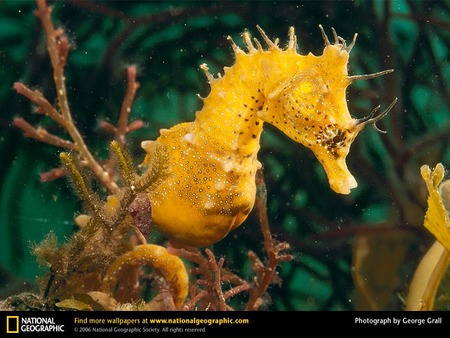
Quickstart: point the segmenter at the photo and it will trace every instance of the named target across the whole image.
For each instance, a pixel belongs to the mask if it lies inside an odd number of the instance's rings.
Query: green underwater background
[[[130,118],[145,121],[144,128],[129,134],[127,146],[138,164],[143,158],[140,141],[156,139],[160,129],[185,121],[192,121],[201,104],[196,94],[206,97],[210,87],[199,65],[206,62],[213,76],[223,72],[223,67],[233,65],[234,57],[228,35],[241,47],[245,46],[240,35],[245,30],[259,38],[256,26],[261,26],[270,38],[279,37],[281,47],[287,43],[289,26],[295,27],[300,54],[321,54],[324,46],[319,25],[332,37],[331,27],[349,43],[358,32],[356,44],[350,53],[349,74],[367,74],[389,69],[395,72],[379,78],[358,82],[349,87],[347,97],[350,112],[355,119],[367,116],[379,103],[384,110],[397,96],[398,101],[390,113],[376,124],[385,134],[368,127],[356,139],[347,158],[348,167],[359,184],[349,195],[338,195],[330,189],[323,169],[311,152],[266,123],[262,137],[259,159],[262,163],[268,193],[267,208],[271,229],[276,239],[289,243],[294,259],[278,266],[279,283],[268,290],[272,302],[265,309],[274,311],[363,310],[402,310],[410,282],[418,263],[435,238],[423,227],[427,193],[420,171],[422,165],[450,167],[450,2],[409,0],[374,1],[78,1],[53,1],[53,21],[64,28],[72,46],[65,72],[70,104],[77,126],[97,156],[106,158],[111,137],[99,128],[99,120],[117,120],[126,84],[126,66],[136,64],[140,84]],[[43,274],[29,248],[53,231],[61,240],[77,230],[73,218],[81,211],[81,203],[66,178],[41,183],[40,174],[59,166],[59,149],[24,137],[22,132],[12,124],[13,118],[19,116],[56,134],[62,132],[53,122],[33,113],[33,104],[12,89],[17,80],[40,90],[49,98],[54,98],[53,77],[40,21],[34,16],[36,2],[3,0],[0,6],[0,300],[23,291],[37,291],[36,277]],[[216,256],[223,256],[227,267],[241,276],[251,276],[247,253],[250,249],[260,254],[263,248],[257,215],[253,211],[245,223],[211,248]],[[450,309],[450,282],[447,277],[438,293],[436,309]]]

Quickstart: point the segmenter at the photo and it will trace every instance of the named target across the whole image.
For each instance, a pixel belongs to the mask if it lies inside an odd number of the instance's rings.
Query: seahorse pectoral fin
[[[231,230],[233,230],[240,226],[246,219],[251,211],[253,207],[253,205],[248,208],[241,211],[237,214],[231,227]]]

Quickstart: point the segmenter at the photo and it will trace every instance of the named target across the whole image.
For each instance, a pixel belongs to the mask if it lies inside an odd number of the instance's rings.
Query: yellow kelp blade
[[[428,209],[425,216],[424,225],[445,248],[450,252],[450,219],[446,210],[440,194],[438,188],[444,176],[444,168],[442,164],[438,163],[433,171],[426,165],[421,166],[421,174],[426,184],[429,193],[428,202]]]
[[[421,174],[426,184],[429,194],[428,201],[428,209],[425,216],[424,225],[437,239],[419,263],[411,282],[405,308],[407,310],[433,310],[437,291],[450,261],[450,220],[439,191],[439,186],[444,176],[444,168],[442,164],[438,163],[433,171],[426,165],[421,166]]]
[[[410,311],[429,311],[434,309],[434,306],[437,292],[449,263],[450,253],[436,240],[421,260],[415,272],[409,288],[408,295],[406,301],[405,310]]]

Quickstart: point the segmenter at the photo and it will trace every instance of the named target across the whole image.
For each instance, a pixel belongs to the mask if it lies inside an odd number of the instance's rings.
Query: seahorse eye
[[[339,130],[335,133],[337,134],[332,138],[333,145],[338,146],[342,145],[345,142],[346,138],[346,132],[343,130]]]
[[[289,97],[289,101],[303,111],[308,110],[314,109],[315,106],[323,100],[323,96],[328,90],[325,84],[323,84],[320,78],[316,76],[313,76],[308,74],[308,76],[304,76],[300,75],[300,79],[294,82],[293,82],[292,86],[286,96]]]

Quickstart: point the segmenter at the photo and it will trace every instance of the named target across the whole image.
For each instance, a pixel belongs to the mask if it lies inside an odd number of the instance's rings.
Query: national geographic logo
[[[6,316],[6,333],[10,334],[19,333],[30,333],[53,332],[65,332],[64,325],[56,324],[54,317],[32,317]]]
[[[6,333],[19,333],[19,316],[7,316],[6,319]]]

